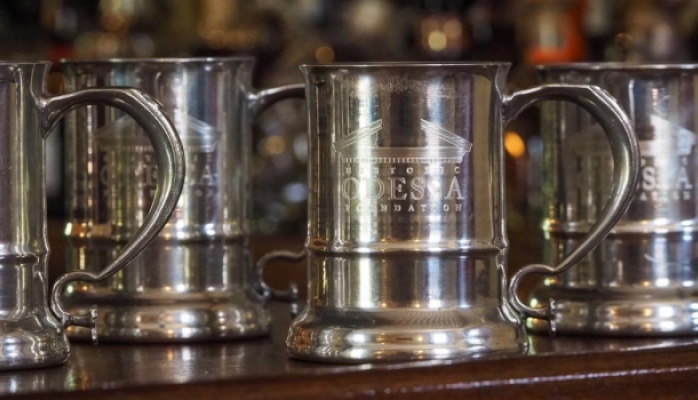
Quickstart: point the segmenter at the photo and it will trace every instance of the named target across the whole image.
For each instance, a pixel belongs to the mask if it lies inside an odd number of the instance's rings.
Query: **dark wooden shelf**
[[[636,339],[608,339],[532,337],[529,354],[504,358],[461,361],[366,365],[332,365],[291,360],[285,353],[284,340],[290,317],[287,304],[272,304],[275,321],[272,337],[241,342],[207,343],[180,345],[105,345],[74,344],[69,362],[61,367],[0,373],[0,389],[3,395],[21,398],[82,399],[92,396],[101,399],[250,399],[309,399],[314,400],[382,398],[419,399],[631,399],[694,399],[698,390],[698,338]]]

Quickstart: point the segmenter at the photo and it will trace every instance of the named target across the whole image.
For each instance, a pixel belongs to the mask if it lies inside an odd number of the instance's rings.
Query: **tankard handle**
[[[175,208],[182,190],[184,181],[184,149],[173,124],[166,114],[162,105],[150,96],[139,90],[130,88],[99,88],[81,90],[54,97],[41,97],[37,99],[37,105],[42,115],[43,127],[47,135],[63,115],[76,107],[89,104],[97,104],[115,107],[130,115],[144,130],[150,140],[157,158],[158,172],[158,182],[152,206],[142,225],[114,260],[99,273],[83,271],[70,272],[63,275],[56,281],[52,289],[51,300],[51,310],[62,323],[63,328],[72,325],[90,328],[92,332],[92,338],[96,342],[96,309],[94,305],[88,315],[74,315],[66,311],[62,304],[61,295],[66,285],[73,281],[97,282],[112,276],[135,258],[158,234],[167,222]]]
[[[256,116],[264,110],[275,103],[284,99],[291,98],[305,98],[305,84],[292,84],[289,85],[252,92],[248,94],[248,101],[249,107],[253,115]]]
[[[273,251],[266,254],[259,259],[255,265],[256,274],[260,285],[260,290],[265,298],[273,298],[278,300],[295,301],[298,297],[298,287],[293,281],[286,290],[276,290],[269,287],[263,279],[263,273],[266,266],[268,264],[275,260],[278,260],[292,262],[297,262],[306,257],[305,249],[296,253],[289,251]]]
[[[258,280],[259,290],[265,298],[272,298],[277,300],[292,301],[296,300],[298,296],[298,288],[295,283],[291,283],[287,289],[277,290],[270,287],[263,279],[263,273],[266,265],[270,263],[273,259],[279,258],[290,261],[298,261],[304,256],[305,252],[295,253],[279,251],[266,254],[255,264],[255,269]],[[281,100],[289,98],[305,98],[305,84],[294,84],[275,88],[267,89],[248,94],[248,103],[251,111],[254,116],[259,115],[264,109]]]
[[[549,305],[538,308],[531,307],[522,302],[517,293],[521,280],[527,275],[532,274],[554,275],[562,273],[578,262],[599,244],[611,230],[627,209],[632,199],[639,177],[639,154],[638,141],[629,119],[614,98],[604,90],[596,86],[553,84],[516,92],[504,98],[504,120],[505,124],[518,115],[522,110],[535,103],[546,100],[563,100],[572,102],[580,106],[596,118],[604,130],[610,143],[614,162],[613,186],[609,200],[601,215],[578,246],[571,251],[556,267],[539,264],[529,265],[518,271],[512,278],[508,290],[508,295],[514,309],[525,317],[549,320],[551,333],[556,332],[554,303],[552,299]]]

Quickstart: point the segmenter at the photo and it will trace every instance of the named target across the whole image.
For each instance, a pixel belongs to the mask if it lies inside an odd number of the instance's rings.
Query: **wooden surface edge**
[[[698,389],[698,349],[673,349],[636,352],[554,356],[544,356],[521,359],[484,360],[446,365],[355,371],[324,375],[302,374],[278,377],[260,377],[237,380],[174,384],[55,393],[28,394],[15,397],[21,399],[83,399],[91,397],[107,400],[115,399],[172,400],[177,398],[269,400],[285,399],[294,400],[374,399],[379,398],[424,399],[566,399],[576,400],[598,398],[618,400],[643,398],[658,399],[694,399]]]

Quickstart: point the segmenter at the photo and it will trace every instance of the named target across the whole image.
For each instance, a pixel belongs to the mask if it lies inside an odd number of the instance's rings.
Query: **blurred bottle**
[[[530,64],[562,63],[566,62],[583,61],[586,57],[586,44],[582,29],[582,20],[585,4],[583,0],[523,0],[518,3],[517,35],[525,55],[525,61]]]
[[[678,14],[679,26],[682,34],[685,38],[688,56],[690,60],[698,60],[698,1],[687,1]]]
[[[465,17],[467,7],[464,1],[451,2],[432,0],[424,0],[421,5],[421,13],[418,24],[417,31],[418,45],[423,57],[438,60],[456,60],[461,59],[465,52],[472,46],[473,38]],[[488,24],[482,20],[487,20],[487,12],[479,14],[480,30],[480,35],[488,35]]]
[[[515,61],[519,58],[514,41],[512,0],[464,0],[460,1],[422,0],[417,3],[412,12],[417,15],[415,26],[415,42],[419,58],[436,60]]]
[[[619,27],[614,26],[616,5],[616,0],[586,0],[586,6],[584,12],[582,23],[583,31],[586,37],[588,48],[588,61],[603,61],[607,59],[609,46],[613,46],[614,36]]]
[[[679,62],[687,60],[689,55],[684,38],[680,29],[679,16],[687,3],[683,0],[618,0],[619,13],[621,16],[616,39],[613,46],[608,50],[607,59],[636,62]]]

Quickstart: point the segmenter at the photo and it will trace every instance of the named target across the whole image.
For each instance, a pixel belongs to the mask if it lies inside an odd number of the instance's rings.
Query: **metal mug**
[[[553,298],[558,307],[556,325],[562,333],[601,335],[670,335],[698,333],[698,181],[698,153],[695,133],[698,129],[698,65],[651,65],[612,63],[544,66],[539,69],[543,82],[557,84],[587,84],[600,86],[615,96],[632,121],[641,152],[641,177],[628,210],[608,236],[595,250],[559,278],[549,279],[532,294],[531,303],[546,302]],[[544,220],[547,260],[554,263],[579,242],[583,232],[599,218],[601,204],[611,193],[610,172],[614,166],[609,146],[601,138],[599,127],[585,111],[569,104],[549,103],[542,108],[542,133],[544,144],[545,209],[549,211]],[[529,326],[535,330],[546,329],[541,321],[529,321]]]
[[[30,368],[62,363],[68,358],[69,346],[64,330],[71,325],[93,329],[96,309],[89,307],[79,312],[70,312],[60,298],[61,293],[76,282],[94,282],[108,278],[122,269],[156,236],[173,210],[182,187],[184,176],[184,162],[182,146],[172,124],[164,113],[159,103],[141,91],[124,88],[103,88],[84,90],[58,96],[49,96],[45,90],[46,77],[50,66],[49,62],[24,63],[0,62],[0,176],[0,218],[3,222],[0,232],[0,369]],[[90,104],[111,105],[132,116],[145,130],[155,149],[155,158],[160,169],[152,210],[144,213],[119,253],[99,272],[73,272],[62,275],[54,284],[49,306],[46,296],[48,247],[46,233],[45,166],[45,139],[52,128],[65,113],[74,108]],[[85,227],[84,234],[90,235],[90,227]],[[103,227],[117,229],[116,224]]]
[[[269,333],[271,317],[265,301],[272,293],[253,269],[248,245],[250,196],[251,120],[265,107],[283,98],[304,95],[303,84],[260,91],[251,90],[252,57],[235,58],[190,58],[63,61],[66,88],[73,90],[105,85],[138,87],[161,101],[174,122],[183,143],[187,168],[184,188],[174,213],[161,233],[132,264],[128,270],[100,284],[74,286],[65,300],[73,310],[83,310],[95,302],[104,310],[97,322],[103,340],[125,342],[175,342],[254,337]],[[125,114],[103,107],[80,110],[66,119],[66,138],[68,225],[66,231],[68,265],[80,271],[92,271],[101,263],[110,260],[131,234],[151,204],[156,172],[152,149],[137,126]],[[80,328],[69,331],[70,337],[85,338],[88,333]],[[277,297],[292,297],[296,291],[276,292]],[[119,225],[120,230],[101,229]],[[83,234],[89,226],[90,236]]]
[[[637,143],[626,117],[611,96],[594,86],[548,85],[506,95],[505,86],[509,63],[463,63],[441,64],[390,63],[384,64],[303,65],[309,109],[309,221],[306,248],[309,272],[309,297],[304,311],[293,321],[287,339],[287,349],[292,357],[335,362],[355,362],[476,357],[489,353],[526,351],[527,345],[523,317],[550,318],[551,308],[531,308],[522,303],[516,292],[521,278],[530,273],[557,274],[571,267],[601,240],[628,205],[636,181],[639,164]],[[612,195],[602,217],[582,243],[555,268],[536,264],[522,269],[507,284],[506,269],[507,250],[502,128],[523,109],[540,100],[567,99],[588,109],[605,127],[617,164]],[[293,258],[292,253],[270,254],[259,262],[268,263],[278,256]]]

